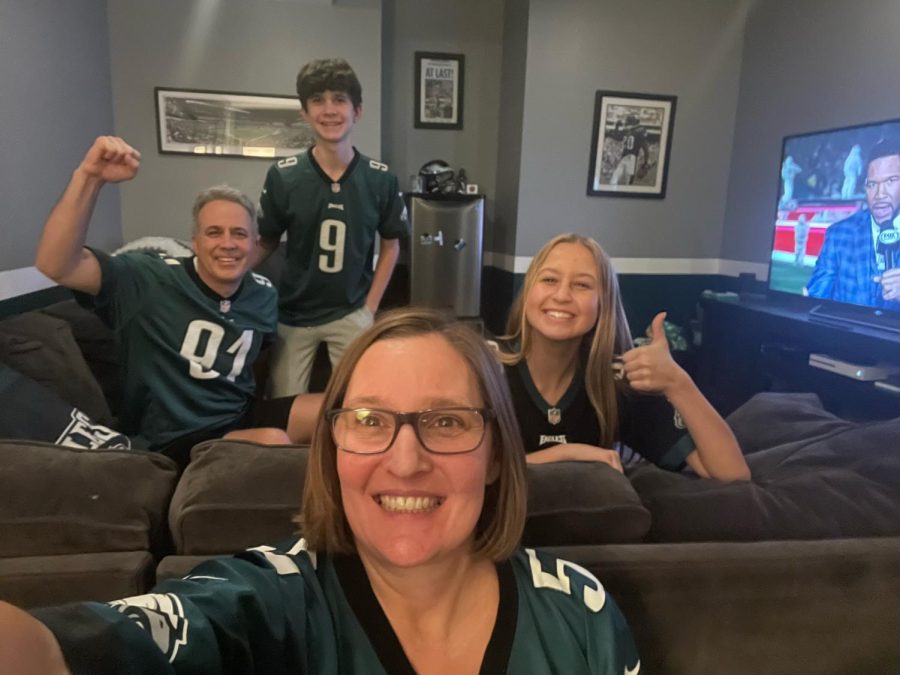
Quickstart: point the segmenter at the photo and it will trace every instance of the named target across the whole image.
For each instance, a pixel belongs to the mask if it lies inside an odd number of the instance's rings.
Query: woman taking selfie
[[[92,603],[34,611],[36,619],[8,605],[0,609],[0,672],[231,673],[591,673],[615,675],[639,672],[639,663],[627,625],[612,599],[588,571],[545,554],[518,547],[525,516],[524,458],[506,386],[492,350],[469,329],[428,311],[402,310],[387,314],[349,347],[325,392],[325,423],[318,424],[310,451],[300,520],[304,538],[280,548],[261,546],[233,557],[208,561],[183,580],[163,582],[152,594],[106,604]]]
[[[688,374],[672,359],[663,327],[664,313],[657,314],[651,325],[649,343],[634,349],[620,295],[616,275],[605,252],[593,238],[565,233],[552,239],[536,254],[527,270],[523,287],[511,310],[501,352],[529,462],[603,461],[622,471],[622,451],[625,447],[664,468],[678,471],[686,464],[701,476],[726,480],[748,480],[751,475],[730,428],[700,392]]]

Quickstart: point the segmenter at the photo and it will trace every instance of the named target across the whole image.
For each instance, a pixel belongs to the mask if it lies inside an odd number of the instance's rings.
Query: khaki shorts
[[[373,315],[364,304],[362,307],[339,319],[322,325],[305,327],[296,327],[278,323],[277,337],[273,350],[269,380],[270,384],[269,395],[273,398],[294,395],[307,392],[313,362],[318,345],[324,341],[327,345],[331,363],[334,368],[351,342],[373,323]]]

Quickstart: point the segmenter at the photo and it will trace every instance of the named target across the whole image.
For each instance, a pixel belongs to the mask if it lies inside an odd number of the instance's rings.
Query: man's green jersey
[[[224,299],[203,283],[194,268],[194,258],[175,258],[156,253],[138,252],[111,256],[95,251],[101,267],[101,288],[97,297],[78,293],[81,303],[94,307],[103,320],[113,329],[120,352],[123,395],[119,428],[132,437],[134,447],[160,449],[189,432],[220,427],[240,418],[254,394],[255,382],[252,366],[265,339],[271,339],[277,324],[277,293],[267,278],[249,273],[233,296]]]
[[[72,672],[132,674],[198,673],[286,675],[290,674],[399,675],[415,673],[376,598],[358,556],[331,557],[308,551],[302,538],[282,548],[261,546],[230,558],[218,558],[203,563],[182,580],[162,582],[152,593],[106,604],[88,603],[34,611],[35,616],[47,625],[55,635]],[[630,675],[639,672],[639,661],[627,624],[612,599],[588,570],[543,552],[525,548],[497,567],[500,595],[495,625],[479,671],[485,675],[543,673]]]
[[[363,305],[372,283],[375,234],[390,240],[408,235],[408,222],[397,179],[384,164],[371,159],[354,150],[354,157],[339,181],[332,181],[319,166],[311,150],[277,161],[268,171],[261,196],[258,221],[260,236],[275,241],[287,232],[286,264],[280,287],[280,322],[292,326],[317,326],[339,319]]]

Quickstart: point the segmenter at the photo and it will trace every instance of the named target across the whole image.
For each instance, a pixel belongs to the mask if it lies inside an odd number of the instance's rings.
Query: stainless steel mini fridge
[[[412,305],[451,310],[458,318],[474,318],[480,315],[480,301],[483,246],[484,195],[406,193],[411,228],[410,249],[410,299]]]

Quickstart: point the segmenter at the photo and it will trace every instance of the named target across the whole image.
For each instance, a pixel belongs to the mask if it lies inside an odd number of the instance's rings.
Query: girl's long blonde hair
[[[511,308],[507,324],[507,335],[501,337],[512,346],[512,350],[501,353],[501,359],[510,366],[526,359],[532,346],[532,328],[526,319],[524,307],[527,296],[537,280],[539,272],[553,248],[559,244],[572,243],[583,245],[593,256],[597,266],[599,304],[597,324],[583,337],[581,347],[582,355],[586,355],[585,384],[589,399],[596,412],[600,425],[601,445],[611,448],[618,434],[617,386],[621,386],[614,377],[612,366],[614,355],[620,355],[632,347],[632,339],[622,303],[616,274],[608,255],[593,238],[570,233],[555,236],[543,246],[533,258],[526,273],[523,285]]]

